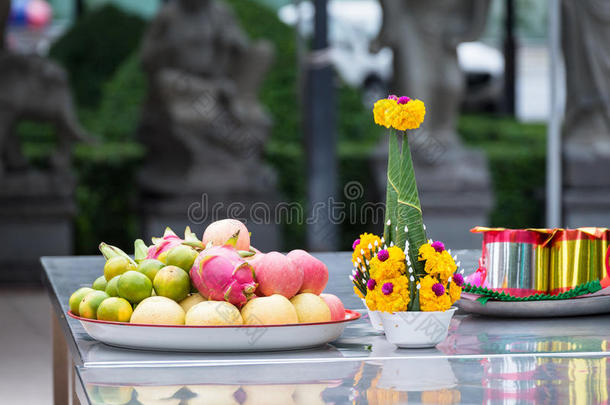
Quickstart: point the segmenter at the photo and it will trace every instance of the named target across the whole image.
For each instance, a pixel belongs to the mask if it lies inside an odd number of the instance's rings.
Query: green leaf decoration
[[[397,228],[394,243],[398,246],[404,249],[407,239],[409,243],[408,253],[416,275],[419,276],[424,274],[424,263],[418,260],[419,251],[419,247],[427,242],[426,235],[423,225],[422,211],[418,193],[416,181],[408,139],[406,135],[403,135],[402,144],[402,151],[400,157],[400,175],[398,191],[396,220]]]
[[[384,231],[384,238],[387,245],[394,240],[396,233],[394,230],[396,225],[396,208],[398,197],[398,186],[400,182],[400,160],[398,140],[398,136],[394,130],[390,130],[389,139],[388,164],[387,173],[387,181],[386,204]]]
[[[599,280],[595,280],[581,284],[571,289],[557,295],[543,294],[535,294],[523,297],[519,297],[503,292],[496,291],[482,287],[476,287],[470,284],[465,284],[463,288],[463,292],[480,295],[482,296],[476,299],[484,306],[489,300],[504,301],[528,301],[551,300],[562,300],[569,299],[599,291],[603,288],[602,287]]]
[[[393,129],[390,133],[389,144],[387,178],[386,207],[384,230],[385,244],[390,245],[392,241],[396,246],[405,249],[406,241],[410,242],[407,253],[414,271],[413,275],[416,279],[425,274],[424,263],[418,260],[419,247],[427,242],[426,234],[423,225],[422,211],[417,188],[410,148],[406,134],[402,134],[402,148],[400,148],[398,140],[399,135]],[[414,282],[409,282],[411,300],[407,309],[411,311],[420,311],[419,295]]]

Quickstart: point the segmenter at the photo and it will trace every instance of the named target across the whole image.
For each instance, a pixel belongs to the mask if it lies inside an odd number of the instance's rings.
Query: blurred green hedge
[[[138,47],[140,39],[146,27],[146,23],[142,18],[126,13],[111,5],[104,5],[84,15],[57,41],[53,45],[50,50],[50,57],[62,64],[69,72],[73,92],[79,107],[97,107],[102,97],[102,89],[104,85],[113,75],[118,66]]]
[[[489,220],[491,226],[520,228],[527,227],[544,227],[544,222],[546,159],[546,126],[542,124],[530,124],[520,123],[513,119],[495,116],[477,115],[464,115],[459,119],[458,130],[467,144],[481,148],[487,153],[494,192],[495,204]]]

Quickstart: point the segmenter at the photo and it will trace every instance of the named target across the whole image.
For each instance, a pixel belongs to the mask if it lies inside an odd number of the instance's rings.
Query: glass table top
[[[606,368],[610,335],[610,315],[568,318],[530,319],[501,319],[459,313],[452,319],[448,338],[434,349],[397,349],[371,327],[362,303],[353,293],[348,276],[351,271],[349,252],[315,254],[330,267],[328,292],[338,295],[348,308],[357,310],[364,315],[361,319],[348,325],[340,339],[320,348],[278,352],[244,353],[185,353],[141,351],[111,347],[90,339],[78,321],[64,318],[69,295],[78,287],[89,284],[102,272],[103,258],[93,257],[43,258],[43,263],[51,299],[67,339],[82,389],[90,403],[174,403],[178,404],[215,403],[257,403],[259,397],[278,395],[278,402],[269,401],[264,403],[515,403],[557,403],[568,402],[601,403],[607,399]],[[474,271],[480,251],[456,251],[466,273]],[[226,402],[212,402],[216,394]]]

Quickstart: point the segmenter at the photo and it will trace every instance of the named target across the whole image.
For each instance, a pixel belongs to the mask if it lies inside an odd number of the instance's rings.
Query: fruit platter
[[[201,351],[250,351],[298,349],[319,346],[337,339],[342,333],[347,323],[359,319],[360,313],[345,309],[339,297],[324,292],[329,275],[326,265],[306,251],[298,249],[285,254],[274,252],[263,253],[250,245],[250,233],[242,222],[232,219],[222,219],[211,224],[205,229],[201,241],[187,226],[183,239],[167,227],[163,237],[153,238],[150,246],[140,239],[135,241],[133,258],[117,247],[101,242],[100,250],[106,260],[101,274],[91,285],[77,289],[69,299],[69,316],[80,321],[86,331],[92,338],[109,345],[146,350]]]

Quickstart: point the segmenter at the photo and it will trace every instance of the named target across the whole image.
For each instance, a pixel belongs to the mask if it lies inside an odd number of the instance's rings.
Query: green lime
[[[184,270],[176,266],[166,266],[160,270],[155,277],[153,284],[157,295],[166,297],[178,302],[187,297],[191,289],[190,278]]]
[[[116,256],[107,260],[104,266],[104,275],[107,281],[111,280],[114,276],[120,275],[126,272],[131,270],[135,270],[136,266],[130,261],[126,258],[121,256]]]
[[[71,295],[69,299],[69,303],[70,311],[75,315],[79,316],[79,306],[84,296],[95,290],[89,287],[83,287],[78,289]]]
[[[126,299],[118,297],[112,297],[103,301],[99,306],[97,310],[97,319],[102,320],[120,322],[129,322],[133,311],[131,304]]]
[[[152,290],[152,282],[147,276],[137,271],[128,271],[122,274],[118,281],[118,290],[119,296],[126,299],[132,304],[136,304],[146,298],[151,296]]]
[[[93,282],[92,288],[96,290],[105,291],[106,286],[108,281],[106,279],[103,275],[99,277]]]
[[[148,277],[152,282],[155,276],[160,269],[166,265],[162,262],[155,259],[146,259],[139,263],[137,270]]]
[[[118,289],[118,280],[122,276],[118,275],[114,277],[109,281],[107,283],[105,291],[109,296],[113,297],[117,297],[119,296]]]
[[[96,319],[97,311],[98,307],[103,301],[110,297],[103,291],[95,290],[85,295],[80,303],[79,308],[79,313],[81,317],[92,319]]]
[[[184,245],[179,245],[169,250],[166,259],[165,263],[169,266],[176,266],[187,272],[190,270],[198,254],[196,250],[188,246]]]

